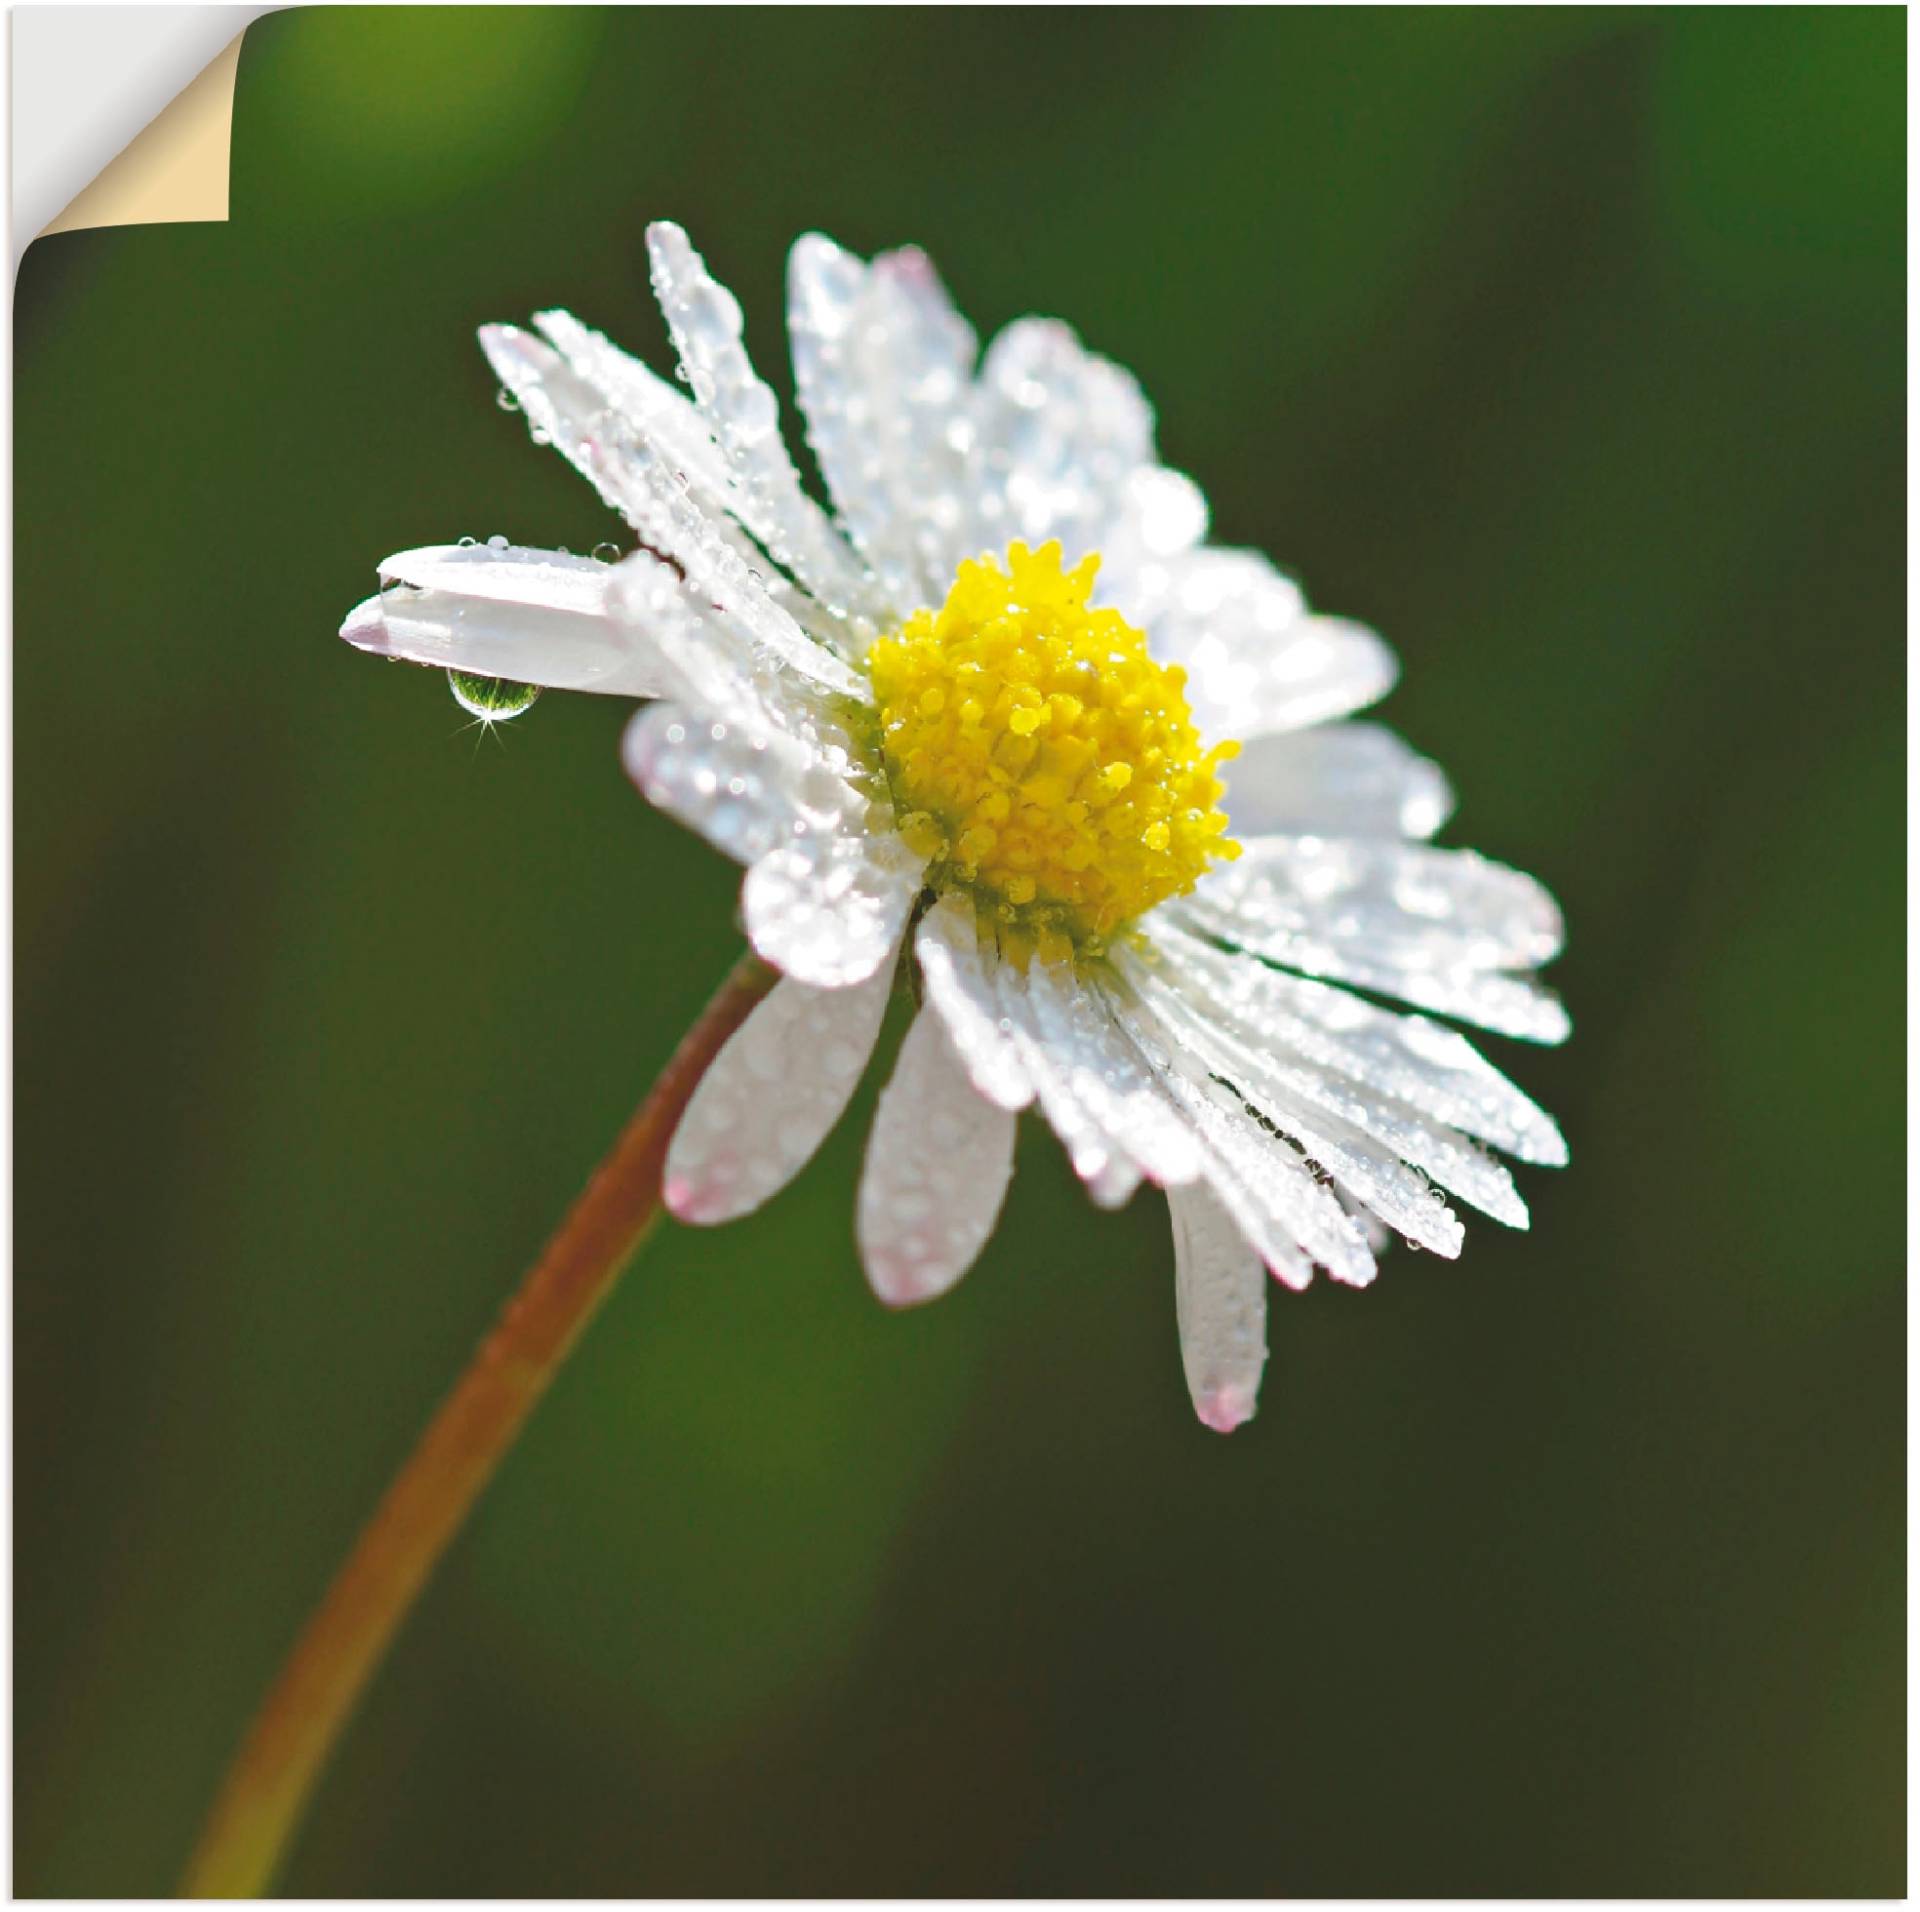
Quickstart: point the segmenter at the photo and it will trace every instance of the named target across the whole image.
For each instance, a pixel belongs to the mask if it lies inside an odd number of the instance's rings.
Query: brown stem
[[[621,1269],[658,1216],[665,1151],[679,1117],[719,1049],[771,987],[775,974],[750,954],[743,956],[683,1041],[406,1460],[290,1653],[229,1769],[180,1888],[185,1897],[253,1897],[264,1892],[327,1757],[352,1708],[437,1562]]]

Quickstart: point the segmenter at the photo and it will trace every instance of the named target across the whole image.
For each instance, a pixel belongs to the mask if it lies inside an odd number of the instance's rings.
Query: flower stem
[[[252,1897],[263,1893],[338,1735],[401,1622],[592,1314],[658,1215],[665,1152],[679,1117],[718,1051],[772,986],[775,974],[749,953],[742,957],[685,1038],[402,1466],[283,1665],[226,1775],[180,1889],[185,1897]]]

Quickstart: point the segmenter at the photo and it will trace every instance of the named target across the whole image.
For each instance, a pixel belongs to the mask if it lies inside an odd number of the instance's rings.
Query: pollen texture
[[[1204,747],[1190,717],[1181,669],[1153,661],[1143,635],[1116,610],[1088,605],[1100,559],[1091,554],[1067,572],[1057,542],[1035,551],[1015,542],[1002,565],[990,557],[962,562],[946,601],[874,643],[867,658],[881,720],[884,763],[903,837],[931,862],[935,888],[969,891],[1015,958],[1065,959],[1076,949],[1096,950],[1130,919],[1193,886],[1212,863],[1239,854],[1227,831],[1219,767],[1238,752],[1234,741]]]

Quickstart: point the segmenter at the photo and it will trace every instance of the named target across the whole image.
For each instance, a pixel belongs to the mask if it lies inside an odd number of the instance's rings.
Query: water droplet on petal
[[[613,563],[619,560],[621,553],[621,548],[616,542],[610,540],[600,542],[593,547],[591,555],[597,560],[607,563]]]
[[[449,669],[447,673],[449,686],[455,702],[470,715],[485,723],[506,721],[526,713],[540,697],[540,687],[508,680],[491,678]]]

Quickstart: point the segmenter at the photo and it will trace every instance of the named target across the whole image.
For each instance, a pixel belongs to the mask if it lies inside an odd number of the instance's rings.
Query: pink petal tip
[[[1223,1434],[1229,1433],[1252,1418],[1256,1408],[1256,1396],[1252,1390],[1243,1386],[1235,1385],[1214,1390],[1197,1398],[1195,1404],[1198,1417],[1208,1428]]]

